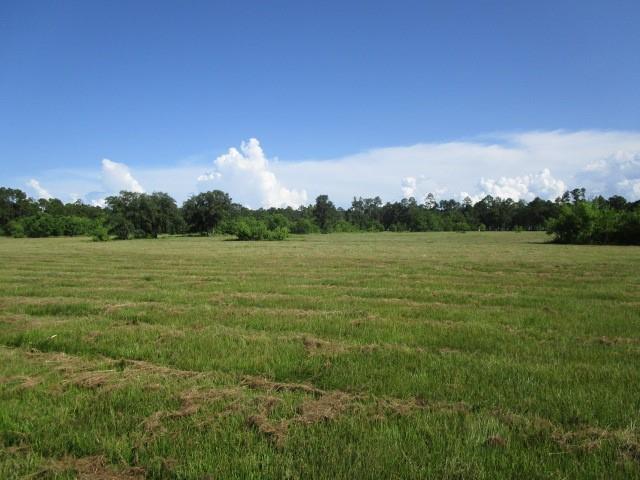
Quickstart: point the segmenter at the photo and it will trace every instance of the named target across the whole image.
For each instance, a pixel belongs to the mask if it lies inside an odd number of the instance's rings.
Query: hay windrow
[[[50,474],[56,475],[66,473],[73,473],[78,480],[143,480],[145,477],[145,470],[140,467],[132,467],[128,466],[124,467],[110,464],[104,456],[98,455],[79,458],[68,456],[55,460],[49,460],[42,469],[32,477],[36,478],[49,477]]]
[[[316,395],[321,395],[325,394],[325,391],[308,384],[296,383],[277,382],[271,381],[263,377],[255,376],[244,376],[241,383],[246,386],[252,389],[271,391],[279,392],[280,391],[301,392]]]

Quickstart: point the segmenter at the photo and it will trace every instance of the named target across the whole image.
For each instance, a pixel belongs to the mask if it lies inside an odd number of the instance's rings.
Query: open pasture
[[[214,238],[169,237],[153,240],[95,243],[85,239],[0,239],[0,478],[301,478],[640,478],[640,247],[551,245],[543,233],[476,233],[297,235],[284,242],[240,242]]]

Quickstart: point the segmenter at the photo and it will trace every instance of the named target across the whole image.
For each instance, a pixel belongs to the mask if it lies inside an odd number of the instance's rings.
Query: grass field
[[[0,239],[0,478],[403,478],[640,478],[640,247],[553,246],[542,233],[383,233],[298,236],[283,242],[240,242],[211,238],[178,238],[97,243],[84,239]]]

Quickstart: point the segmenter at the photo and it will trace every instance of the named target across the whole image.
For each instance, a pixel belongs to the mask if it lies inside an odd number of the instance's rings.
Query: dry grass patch
[[[31,376],[23,375],[19,375],[15,376],[5,377],[0,377],[0,384],[11,386],[12,385],[16,386],[18,389],[22,389],[24,390],[33,388],[41,383],[42,381],[40,378]]]
[[[100,455],[79,458],[68,456],[55,460],[50,460],[42,470],[31,476],[33,478],[48,478],[51,474],[56,478],[58,474],[73,473],[78,480],[143,480],[145,477],[145,472],[143,468],[139,467],[122,467],[110,464],[104,456]]]
[[[252,389],[271,391],[275,391],[277,392],[282,391],[301,392],[316,395],[321,395],[325,394],[325,391],[317,388],[310,384],[277,382],[271,381],[263,377],[255,376],[244,376],[241,383]]]

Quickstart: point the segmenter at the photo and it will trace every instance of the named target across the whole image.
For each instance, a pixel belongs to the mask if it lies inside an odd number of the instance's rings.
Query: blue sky
[[[94,201],[122,187],[167,191],[181,200],[199,190],[220,187],[250,206],[303,203],[319,193],[328,193],[344,204],[353,195],[381,194],[386,200],[436,191],[443,196],[506,194],[527,198],[535,194],[553,196],[558,189],[580,181],[595,191],[640,196],[640,3],[636,1],[437,2],[285,2],[3,1],[0,7],[0,184],[23,188],[35,196],[44,192],[67,200],[78,197]],[[234,145],[238,156],[226,153]]]

